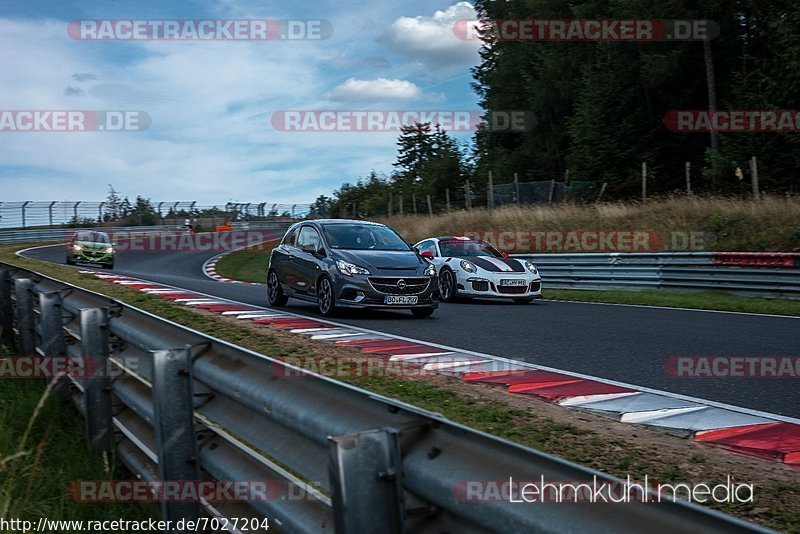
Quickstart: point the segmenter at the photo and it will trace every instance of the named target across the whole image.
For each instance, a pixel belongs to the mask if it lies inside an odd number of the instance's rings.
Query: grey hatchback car
[[[272,250],[267,273],[267,295],[271,307],[284,307],[290,297],[317,303],[320,313],[326,316],[333,316],[339,308],[364,308],[409,309],[415,317],[429,317],[438,306],[438,285],[435,266],[422,256],[393,230],[382,224],[355,220],[332,219],[301,222],[291,226],[278,246]]]

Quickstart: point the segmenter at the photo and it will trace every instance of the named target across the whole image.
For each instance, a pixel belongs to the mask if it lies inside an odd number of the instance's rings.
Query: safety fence
[[[800,254],[779,254],[699,252],[695,253],[593,253],[571,254],[521,254],[513,256],[532,260],[539,269],[546,287],[560,289],[626,289],[657,288],[691,290],[718,290],[754,296],[800,298]]]
[[[194,223],[209,226],[231,222],[255,221],[278,218],[297,219],[315,215],[311,204],[287,204],[263,202],[245,203],[231,202],[215,205],[206,205],[191,201],[144,201],[133,205],[127,202],[53,201],[21,201],[17,202],[0,202],[0,228],[51,228],[68,225],[75,227],[94,225],[124,226],[137,225],[181,225],[187,217],[192,219]]]
[[[168,321],[115,300],[6,264],[0,264],[0,335],[17,346],[20,356],[65,357],[104,371],[69,377],[67,394],[85,418],[88,442],[99,452],[113,452],[140,480],[165,483],[172,481],[260,481],[279,489],[268,498],[243,501],[164,501],[160,507],[165,520],[208,518],[266,518],[284,532],[390,533],[409,532],[611,532],[649,530],[661,532],[751,532],[755,526],[686,502],[525,502],[473,489],[511,481],[598,481],[619,487],[621,480],[451,422],[444,417],[306,371]]]

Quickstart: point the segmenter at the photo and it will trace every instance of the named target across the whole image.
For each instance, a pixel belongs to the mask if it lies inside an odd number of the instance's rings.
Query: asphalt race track
[[[475,301],[466,303],[443,304],[430,319],[413,319],[409,312],[349,311],[337,318],[337,322],[474,351],[497,355],[570,371],[688,395],[756,410],[800,418],[800,378],[725,379],[673,378],[664,369],[665,360],[673,356],[800,356],[800,318],[566,302],[541,301],[525,306],[509,302]],[[113,272],[136,277],[255,305],[268,306],[263,286],[216,282],[203,275],[202,266],[215,252],[119,252]],[[64,264],[63,244],[26,251],[26,257]],[[290,300],[289,311],[318,317],[312,304]]]

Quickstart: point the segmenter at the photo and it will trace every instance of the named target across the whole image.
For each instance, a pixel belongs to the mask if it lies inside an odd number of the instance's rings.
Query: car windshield
[[[77,241],[93,243],[99,243],[106,244],[110,243],[108,235],[104,233],[86,232],[79,232],[76,238]]]
[[[502,257],[502,254],[491,245],[483,241],[454,239],[448,240],[441,240],[439,244],[441,251],[443,257],[485,256]]]
[[[378,225],[356,224],[345,224],[340,223],[324,225],[323,229],[329,244],[334,249],[364,250],[407,251],[411,250],[410,246],[406,243],[393,231],[387,227]]]

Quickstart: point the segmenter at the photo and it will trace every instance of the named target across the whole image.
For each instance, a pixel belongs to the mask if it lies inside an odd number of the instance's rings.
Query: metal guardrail
[[[7,244],[16,243],[39,242],[50,242],[65,241],[71,238],[75,233],[83,230],[100,231],[110,233],[123,233],[127,236],[151,235],[154,233],[173,231],[180,229],[173,225],[160,225],[155,226],[115,227],[71,228],[36,229],[14,230],[0,230],[0,243]]]
[[[71,397],[85,418],[89,442],[102,451],[114,451],[135,475],[151,481],[214,479],[221,481],[274,481],[304,490],[304,499],[280,498],[243,503],[162,502],[164,519],[211,517],[266,517],[286,532],[388,533],[413,532],[564,532],[568,531],[749,532],[757,527],[711,510],[683,502],[645,503],[520,503],[494,499],[471,501],[458,492],[468,482],[509,481],[593,481],[621,483],[609,476],[451,422],[442,416],[320,376],[309,374],[269,356],[259,354],[168,321],[115,300],[10,265],[0,264],[0,334],[7,340],[13,338],[22,355],[85,357],[99,370],[111,366],[119,372],[114,379],[106,373],[71,379]]]
[[[752,267],[715,264],[716,253],[693,253],[594,253],[572,254],[520,254],[513,257],[528,259],[534,262],[540,271],[546,287],[557,289],[611,289],[662,288],[692,290],[718,290],[754,296],[800,298],[800,268]]]

